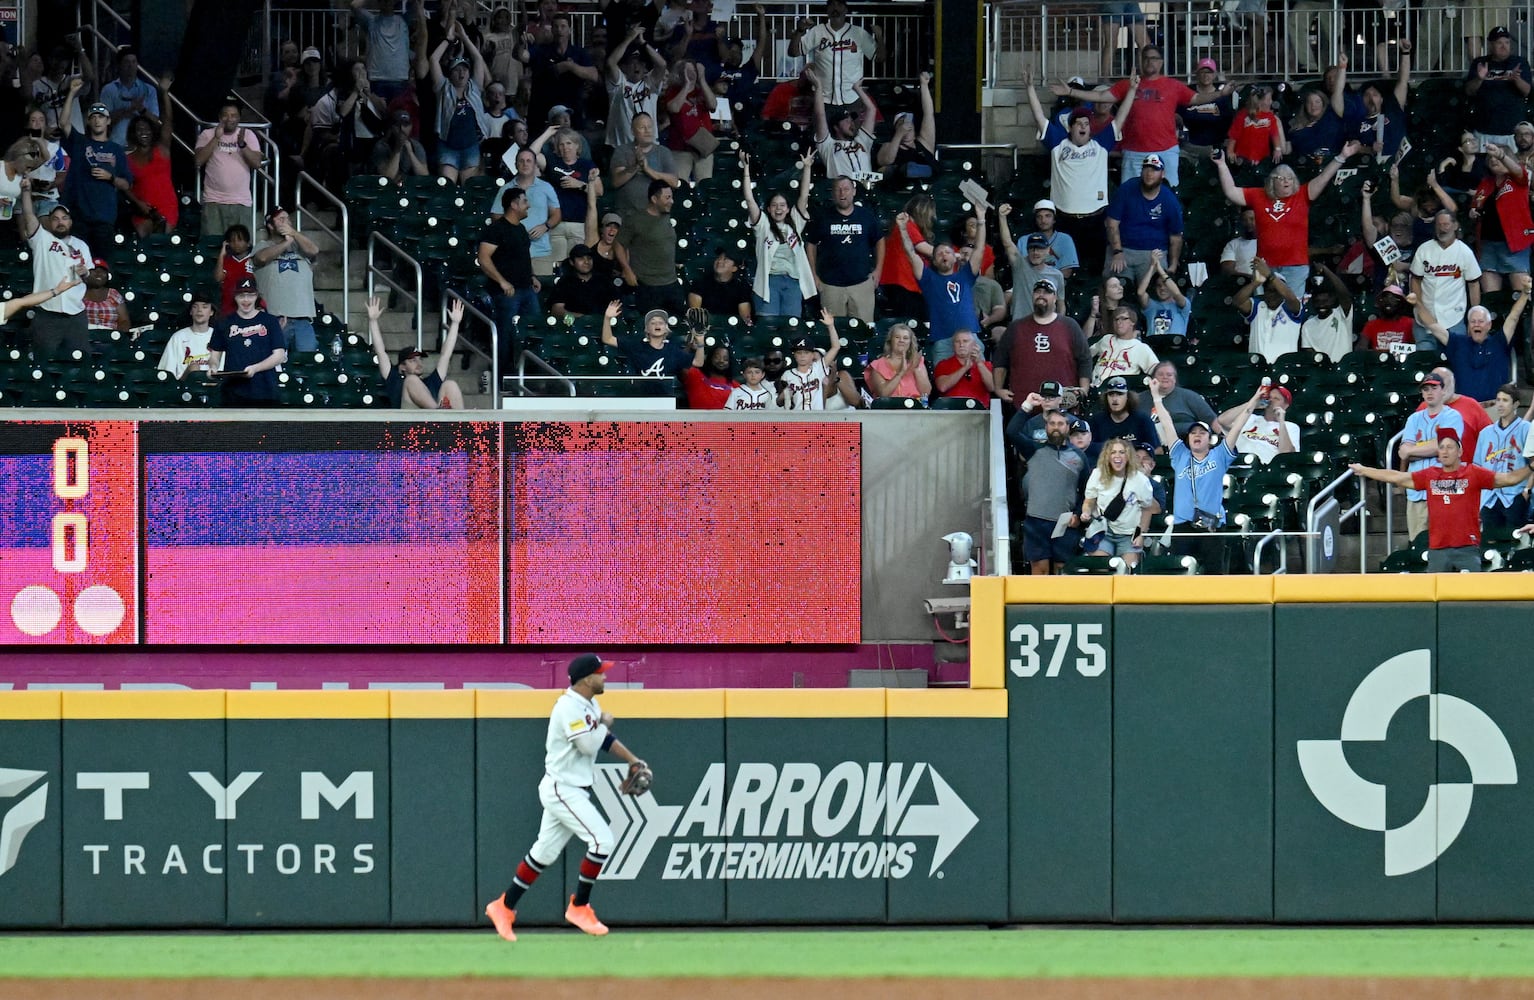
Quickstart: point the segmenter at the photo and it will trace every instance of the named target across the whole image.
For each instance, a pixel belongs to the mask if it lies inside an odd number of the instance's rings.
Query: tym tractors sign
[[[163,820],[163,804],[156,802],[155,793],[167,783],[184,782],[206,793],[208,814],[221,824],[239,820],[239,799],[263,778],[263,771],[241,772],[225,785],[207,770],[157,775],[147,771],[77,771],[69,788],[96,801],[96,817],[113,835],[66,845],[66,851],[88,857],[90,875],[101,876],[105,870],[128,877],[156,875],[255,875],[268,867],[285,876],[299,873],[367,875],[375,870],[374,843],[357,840],[338,844],[299,836],[280,843],[233,841],[202,842],[142,836],[141,823],[155,813]],[[300,792],[294,806],[295,830],[303,830],[303,821],[319,820],[325,808],[360,821],[374,821],[374,772],[352,772],[336,782],[319,770],[298,773]],[[0,767],[0,797],[31,788],[30,793],[9,808],[0,824],[0,876],[17,864],[26,834],[45,819],[46,772]]]

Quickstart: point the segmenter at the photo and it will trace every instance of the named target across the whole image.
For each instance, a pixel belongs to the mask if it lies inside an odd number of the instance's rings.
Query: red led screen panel
[[[9,422],[0,436],[0,596],[5,601],[0,623],[0,643],[131,644],[138,640],[137,561],[137,467],[136,424],[126,421],[90,422]]]
[[[643,423],[527,423],[506,425],[507,555],[507,641],[541,643],[856,643],[860,637],[860,427],[854,423],[733,423],[658,421]]]
[[[145,486],[145,639],[151,643],[295,643],[328,644],[497,642],[501,631],[499,424],[433,421],[417,423],[145,423],[142,428]]]

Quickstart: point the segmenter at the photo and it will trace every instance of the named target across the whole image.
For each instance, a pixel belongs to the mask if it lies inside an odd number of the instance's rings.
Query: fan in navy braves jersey
[[[502,938],[513,943],[517,902],[549,864],[558,859],[570,837],[578,836],[587,844],[587,851],[580,865],[578,885],[565,912],[565,919],[588,934],[601,937],[609,930],[595,915],[590,904],[590,894],[616,839],[591,797],[596,754],[605,750],[631,764],[643,762],[612,734],[613,715],[601,711],[596,699],[605,689],[605,675],[613,664],[589,652],[572,659],[567,671],[570,684],[552,709],[545,742],[545,775],[539,785],[539,800],[544,810],[537,840],[518,866],[512,885],[484,909]]]
[[[210,370],[223,377],[222,402],[224,406],[275,406],[277,384],[275,368],[287,360],[284,333],[276,317],[256,307],[259,292],[253,278],[244,278],[235,287],[236,311],[220,319],[214,326],[210,342]]]
[[[781,381],[783,386],[784,408],[791,410],[825,410],[828,381],[833,377],[834,363],[840,344],[833,317],[823,309],[820,317],[827,330],[829,338],[829,349],[822,357],[808,337],[801,337],[791,345],[794,365],[783,372]]]

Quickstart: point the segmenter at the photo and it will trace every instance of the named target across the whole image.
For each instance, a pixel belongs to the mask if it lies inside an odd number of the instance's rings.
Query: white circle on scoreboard
[[[103,585],[94,585],[84,589],[77,595],[74,608],[76,622],[82,630],[94,636],[105,636],[117,629],[125,617],[126,608],[121,596],[111,587]]]
[[[14,596],[11,607],[13,623],[23,633],[34,637],[44,635],[56,628],[62,619],[63,605],[58,594],[46,586],[34,585],[23,588]]]

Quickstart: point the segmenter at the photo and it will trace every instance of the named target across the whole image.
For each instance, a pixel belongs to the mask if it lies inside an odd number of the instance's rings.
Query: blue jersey
[[[1176,525],[1193,522],[1195,510],[1217,516],[1223,525],[1225,519],[1224,502],[1224,477],[1229,468],[1239,458],[1222,440],[1213,446],[1202,461],[1197,461],[1185,443],[1180,440],[1174,443],[1170,451],[1170,461],[1175,474],[1175,482],[1172,509]]]
[[[1149,200],[1142,195],[1140,178],[1133,178],[1121,185],[1109,205],[1108,217],[1118,221],[1122,245],[1129,249],[1145,251],[1160,249],[1164,254],[1169,252],[1170,236],[1182,234],[1184,230],[1182,208],[1175,194],[1169,186],[1162,183],[1155,198]]]
[[[1415,445],[1425,443],[1436,443],[1439,427],[1447,427],[1455,430],[1463,441],[1465,430],[1463,418],[1452,406],[1444,405],[1436,416],[1431,416],[1425,408],[1413,412],[1408,419],[1403,432],[1402,444]],[[1407,471],[1412,472],[1438,465],[1436,451],[1433,455],[1410,460]],[[1407,489],[1407,501],[1425,501],[1427,495],[1425,490]]]
[[[1514,472],[1523,468],[1525,463],[1524,452],[1531,424],[1520,417],[1516,417],[1506,428],[1496,422],[1482,429],[1478,435],[1473,462],[1496,473]],[[1510,506],[1524,487],[1521,483],[1506,487],[1484,490],[1482,494],[1482,507]]]

